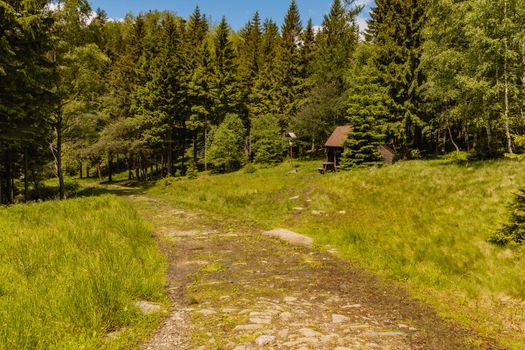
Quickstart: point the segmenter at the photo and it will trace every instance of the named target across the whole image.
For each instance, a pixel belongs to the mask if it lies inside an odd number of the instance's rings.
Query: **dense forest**
[[[87,0],[41,1],[0,1],[0,203],[39,198],[42,180],[56,176],[59,180],[59,196],[64,199],[64,175],[108,177],[111,182],[113,172],[128,169],[130,179],[177,176],[204,170],[223,172],[235,170],[250,162],[270,164],[284,160],[287,144],[283,135],[293,131],[298,137],[295,147],[301,157],[322,157],[324,142],[337,125],[353,125],[344,161],[348,167],[375,164],[378,159],[376,145],[389,144],[403,160],[465,150],[480,157],[519,156],[525,132],[525,3],[520,0],[376,0],[366,32],[360,32],[356,19],[362,9],[355,0],[334,0],[320,27],[302,21],[296,1],[292,0],[282,26],[255,13],[239,32],[232,31],[225,17],[215,24],[197,8],[188,19],[169,12],[147,12],[117,21],[109,19],[103,10],[93,11]]]

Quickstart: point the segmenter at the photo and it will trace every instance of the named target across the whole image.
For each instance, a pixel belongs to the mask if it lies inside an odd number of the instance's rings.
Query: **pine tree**
[[[48,150],[49,128],[49,117],[55,101],[51,92],[54,80],[53,66],[50,60],[52,18],[51,13],[45,10],[46,1],[36,1],[29,3],[10,1],[0,1],[0,168],[0,204],[13,203],[18,190],[13,184],[19,173],[24,175],[24,199],[29,201],[29,171],[35,164],[40,167],[45,161],[44,150]],[[33,170],[33,180],[37,181]]]
[[[252,101],[251,112],[253,116],[268,114],[280,114],[279,104],[280,96],[279,85],[281,76],[279,70],[279,61],[277,57],[280,45],[280,39],[278,26],[272,20],[266,20],[263,26],[263,32],[261,42],[261,67],[257,78],[254,83],[254,86],[250,100]]]
[[[181,57],[182,47],[182,35],[180,31],[181,27],[177,25],[175,16],[169,14],[164,14],[162,30],[157,33],[151,33],[151,39],[161,43],[159,52],[150,62],[146,72],[147,78],[145,85],[137,89],[136,96],[138,103],[135,109],[135,115],[142,120],[144,140],[154,149],[163,149],[166,155],[168,176],[174,174],[173,148],[175,128],[185,126],[185,119],[188,114],[186,101],[187,83],[187,77],[183,58]]]
[[[501,227],[491,238],[492,242],[499,245],[507,245],[511,244],[516,245],[521,245],[525,243],[525,190],[521,189],[516,195],[513,201],[509,206],[510,213],[508,222]]]
[[[316,36],[314,28],[312,19],[309,19],[306,27],[304,31],[302,36],[301,57],[302,78],[307,81],[313,73],[313,69],[312,65],[314,60],[317,53],[317,47]]]
[[[207,155],[206,142],[209,125],[209,121],[212,105],[212,97],[210,93],[210,88],[212,84],[213,70],[207,38],[208,34],[208,23],[205,16],[201,15],[198,6],[195,11],[188,21],[187,28],[188,37],[186,45],[186,55],[190,57],[190,67],[188,87],[188,101],[190,108],[190,115],[186,123],[186,127],[192,132],[193,164],[198,164],[199,153],[201,150],[205,169],[207,171]],[[202,139],[198,136],[202,133]]]
[[[373,64],[377,67],[382,86],[390,88],[389,94],[394,103],[391,107],[388,123],[388,135],[396,147],[401,150],[403,157],[409,157],[412,151],[418,153],[422,147],[423,141],[422,130],[428,120],[421,109],[423,100],[421,90],[424,79],[420,65],[422,52],[422,32],[426,18],[426,1],[388,0],[378,0],[371,13],[367,35],[369,42],[377,46],[376,55]]]
[[[228,113],[239,113],[241,109],[241,98],[239,85],[236,72],[237,72],[235,52],[230,37],[230,28],[226,21],[225,17],[223,17],[218,27],[214,38],[213,73],[213,78],[211,84],[211,93],[213,97],[212,120],[215,125],[219,125]]]
[[[348,92],[348,103],[347,118],[348,124],[352,126],[352,130],[348,135],[348,139],[345,144],[345,151],[342,166],[348,168],[361,167],[381,164],[381,157],[377,147],[384,143],[385,121],[388,117],[389,112],[388,105],[390,101],[388,94],[388,89],[383,86],[377,78],[378,73],[374,65],[369,62],[376,47],[369,45],[362,45],[356,53],[354,65],[350,75],[350,88]]]
[[[307,69],[305,89],[307,93],[303,99],[294,124],[294,129],[310,146],[310,151],[315,151],[327,138],[329,134],[335,127],[346,123],[346,103],[344,94],[347,89],[346,78],[352,55],[356,47],[358,39],[358,30],[355,20],[360,8],[354,5],[353,1],[349,2],[345,7],[340,0],[334,0],[331,7],[330,13],[325,16],[322,28],[315,38],[315,55],[307,64]],[[305,44],[312,41],[305,40]],[[307,28],[306,32],[312,30]]]
[[[279,53],[279,61],[280,77],[279,86],[280,92],[279,105],[279,112],[283,115],[285,119],[281,121],[282,127],[287,127],[292,117],[296,114],[299,101],[302,93],[303,81],[301,74],[303,70],[301,66],[301,58],[299,45],[303,30],[298,7],[296,0],[292,0],[291,2],[282,27],[282,38]]]
[[[240,32],[240,36],[241,42],[238,49],[238,70],[239,80],[242,91],[242,100],[246,102],[246,109],[244,119],[247,120],[253,116],[252,98],[254,90],[254,84],[258,77],[261,66],[261,47],[262,33],[259,13],[257,11],[253,17]]]

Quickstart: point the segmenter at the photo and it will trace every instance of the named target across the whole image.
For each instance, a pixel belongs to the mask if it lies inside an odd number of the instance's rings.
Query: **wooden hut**
[[[344,145],[348,137],[348,133],[352,131],[352,127],[348,125],[337,127],[328,140],[325,144],[326,153],[327,157],[327,161],[324,163],[323,168],[326,171],[336,171],[340,161],[341,156],[344,151]]]
[[[352,126],[347,125],[345,126],[340,126],[336,128],[328,140],[325,144],[326,153],[327,159],[320,171],[323,173],[327,171],[337,171],[338,166],[342,155],[345,149],[345,143],[348,138],[348,133],[352,132]],[[378,150],[386,164],[393,164],[395,160],[395,151],[390,147],[386,145],[378,145]]]

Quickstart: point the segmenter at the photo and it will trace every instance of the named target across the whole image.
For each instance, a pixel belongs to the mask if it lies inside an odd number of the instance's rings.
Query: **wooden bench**
[[[332,171],[330,172],[335,172],[337,171],[337,167],[336,167],[334,162],[327,162],[323,163],[323,168],[318,168],[318,170],[321,174],[325,174],[327,172]]]

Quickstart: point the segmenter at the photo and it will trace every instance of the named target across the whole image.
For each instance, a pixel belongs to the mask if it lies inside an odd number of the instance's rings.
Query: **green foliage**
[[[510,213],[509,215],[508,222],[501,227],[491,238],[491,242],[500,245],[521,245],[525,243],[525,190],[522,189],[516,194],[514,199],[508,208]]]
[[[401,150],[403,159],[409,157],[411,149],[420,149],[418,141],[421,137],[422,131],[426,123],[426,116],[423,110],[423,100],[420,88],[424,80],[424,76],[420,66],[422,53],[423,29],[426,22],[427,1],[418,1],[414,3],[394,0],[377,0],[376,5],[371,12],[371,18],[366,35],[368,42],[373,45],[373,54],[369,63],[377,75],[378,82],[383,87],[387,87],[391,103],[388,106],[387,132],[388,142]]]
[[[232,41],[230,39],[231,30],[224,17],[223,17],[217,28],[214,39],[213,72],[213,77],[211,83],[211,94],[213,99],[212,118],[215,124],[220,124],[228,113],[239,113],[241,109],[241,92],[237,76],[237,66],[235,60],[235,52]]]
[[[186,176],[190,179],[196,179],[198,176],[198,170],[194,162],[190,162],[190,163],[186,172]]]
[[[279,119],[273,115],[262,115],[252,120],[251,135],[253,156],[256,163],[265,164],[274,164],[282,161],[286,146],[280,131]]]
[[[386,88],[382,86],[372,60],[373,52],[371,48],[363,46],[357,52],[355,58],[355,64],[348,94],[348,114],[347,123],[352,126],[352,130],[346,143],[342,166],[346,168],[359,167],[382,164],[382,159],[377,147],[385,143],[386,121],[389,115],[388,107],[391,101]]]
[[[346,124],[345,113],[348,102],[344,93],[348,89],[347,78],[352,56],[357,46],[359,34],[356,19],[361,7],[355,5],[355,1],[346,1],[334,0],[331,5],[330,12],[324,16],[323,24],[320,31],[315,37],[315,44],[306,55],[305,62],[307,73],[305,77],[307,81],[307,90],[306,97],[300,107],[294,122],[294,130],[302,140],[310,145],[311,151],[323,146],[332,131],[338,126]],[[305,35],[311,30],[307,27]],[[305,40],[306,44],[311,40]]]
[[[217,172],[230,172],[239,169],[245,162],[244,150],[245,134],[245,129],[241,119],[236,114],[228,114],[214,133],[212,143],[209,152],[209,161]]]
[[[303,29],[298,6],[296,0],[291,0],[291,2],[284,20],[281,37],[280,46],[278,50],[278,62],[276,68],[278,71],[278,82],[277,89],[279,90],[278,101],[279,114],[286,116],[294,116],[300,101],[304,94],[302,90],[304,78],[301,75],[302,71],[300,50],[298,45]],[[282,126],[287,126],[290,120],[281,120]]]
[[[252,163],[248,163],[243,169],[244,173],[248,174],[252,174],[256,172],[257,170],[257,169]]]
[[[520,153],[505,153],[505,158],[518,161],[523,161],[525,158],[525,135],[513,135],[513,141],[514,151]]]
[[[154,302],[164,302],[164,276],[165,264],[151,236],[151,230],[129,205],[113,197],[99,197],[12,207],[0,209],[0,324],[0,348],[33,349],[64,348],[104,349],[109,348],[130,347],[138,342],[137,336],[155,328],[157,316],[144,316],[134,305],[135,300],[146,300]],[[120,335],[108,340],[106,335],[114,331],[121,331]]]

